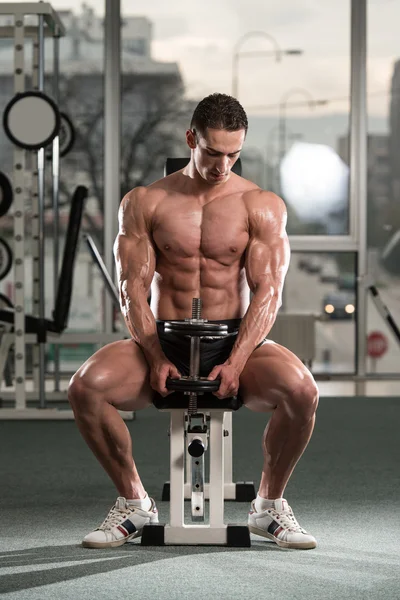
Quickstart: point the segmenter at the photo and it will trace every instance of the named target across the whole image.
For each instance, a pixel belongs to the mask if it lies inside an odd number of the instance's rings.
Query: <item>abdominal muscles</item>
[[[154,316],[161,320],[190,318],[192,314],[192,298],[200,298],[202,302],[202,317],[211,320],[241,318],[246,311],[249,301],[249,292],[244,271],[245,253],[249,237],[246,227],[246,217],[243,208],[239,203],[227,201],[213,202],[201,209],[192,202],[182,207],[179,216],[171,210],[162,212],[158,223],[153,232],[153,237],[157,250],[155,274],[151,287],[152,295],[151,306]]]
[[[215,261],[201,259],[198,268],[192,268],[196,265],[181,265],[181,269],[177,264],[172,269],[169,265],[159,266],[152,283],[151,290],[151,308],[155,318],[162,320],[176,319],[181,320],[192,317],[192,298],[200,298],[202,302],[201,317],[210,320],[242,318],[247,309],[249,298],[249,290],[244,272],[239,261],[235,261],[231,266],[218,265]]]

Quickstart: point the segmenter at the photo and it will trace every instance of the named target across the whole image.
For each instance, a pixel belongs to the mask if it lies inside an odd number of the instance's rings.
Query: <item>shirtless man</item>
[[[262,439],[264,462],[257,498],[252,502],[248,518],[249,530],[287,548],[315,548],[315,538],[301,528],[283,494],[290,476],[312,435],[318,401],[318,391],[312,375],[299,359],[287,349],[265,338],[272,327],[281,304],[282,290],[290,256],[286,227],[287,214],[282,199],[231,172],[245,141],[248,124],[244,109],[233,97],[214,93],[201,101],[195,110],[186,137],[192,157],[187,167],[148,186],[134,189],[123,198],[119,213],[119,233],[114,243],[122,310],[132,339],[114,342],[102,348],[86,361],[70,381],[69,398],[80,432],[116,486],[119,496],[102,525],[86,536],[82,542],[85,547],[106,548],[118,546],[141,534],[144,523],[158,523],[158,513],[154,500],[148,497],[133,460],[131,437],[117,409],[135,411],[151,405],[153,389],[165,397],[169,393],[165,387],[167,377],[177,378],[189,372],[189,346],[182,349],[183,338],[175,339],[162,331],[165,320],[183,320],[191,316],[192,298],[202,297],[202,318],[228,324],[231,336],[202,342],[210,361],[201,365],[200,375],[222,380],[214,401],[237,394],[239,386],[244,405],[252,411],[272,414]],[[151,306],[146,302],[151,286]]]

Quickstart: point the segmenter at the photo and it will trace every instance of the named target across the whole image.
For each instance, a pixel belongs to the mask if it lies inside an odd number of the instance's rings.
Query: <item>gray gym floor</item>
[[[399,441],[400,423],[400,398],[324,398],[320,400],[314,434],[289,483],[285,495],[301,525],[316,537],[319,546],[313,550],[285,550],[254,535],[249,550],[214,547],[143,547],[136,541],[112,550],[91,550],[80,547],[81,538],[102,521],[117,495],[111,483],[81,438],[73,421],[0,422],[1,515],[0,520],[0,594],[20,600],[39,600],[139,598],[143,600],[172,599],[237,599],[247,597],[260,600],[335,599],[394,599],[400,597]],[[160,501],[163,482],[168,478],[168,415],[149,409],[137,413],[137,420],[127,423],[132,435],[135,457],[146,489],[157,501],[161,523],[168,519],[168,503]],[[234,417],[234,480],[251,480],[258,486],[262,464],[261,435],[269,415],[254,414],[243,407]],[[225,502],[226,522],[246,523],[249,503]]]

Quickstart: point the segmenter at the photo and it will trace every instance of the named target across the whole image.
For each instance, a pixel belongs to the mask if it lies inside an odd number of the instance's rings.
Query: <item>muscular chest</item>
[[[203,206],[189,201],[173,207],[164,206],[157,216],[153,230],[153,238],[159,250],[164,254],[177,257],[190,258],[199,256],[222,261],[241,256],[245,250],[248,242],[247,223],[247,213],[241,205],[227,201],[215,201]]]

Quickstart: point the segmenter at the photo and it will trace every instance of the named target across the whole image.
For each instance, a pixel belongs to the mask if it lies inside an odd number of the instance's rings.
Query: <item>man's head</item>
[[[186,134],[187,142],[192,151],[192,159],[197,170],[201,177],[211,184],[218,184],[226,181],[234,164],[238,158],[247,133],[248,121],[244,109],[236,99],[228,95],[215,93],[203,99],[198,105],[194,111],[189,130]]]

